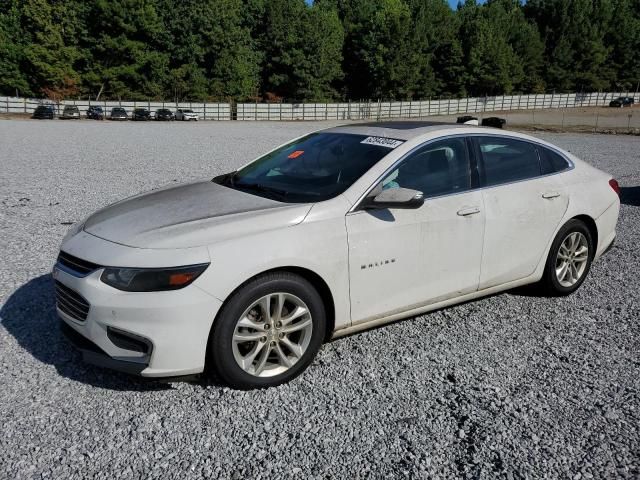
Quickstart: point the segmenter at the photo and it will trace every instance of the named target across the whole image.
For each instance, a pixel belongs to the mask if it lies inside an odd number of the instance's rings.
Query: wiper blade
[[[228,185],[234,188],[235,178],[237,171],[232,172],[220,175],[219,175],[213,178],[212,181],[221,185]]]
[[[236,188],[250,190],[263,193],[273,194],[281,198],[287,196],[288,192],[277,188],[266,186],[261,184],[249,183],[237,183],[234,185]]]

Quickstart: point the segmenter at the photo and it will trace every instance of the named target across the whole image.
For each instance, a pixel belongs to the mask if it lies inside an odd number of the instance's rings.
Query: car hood
[[[185,248],[208,245],[233,238],[263,231],[296,225],[303,220],[311,208],[311,204],[287,204],[228,188],[208,180],[157,190],[129,198],[102,209],[88,218],[84,225],[84,231],[95,236],[124,245],[141,248]]]

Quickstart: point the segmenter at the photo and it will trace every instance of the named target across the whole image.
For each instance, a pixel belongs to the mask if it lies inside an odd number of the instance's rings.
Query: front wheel
[[[278,272],[259,276],[247,283],[234,294],[223,307],[215,321],[209,341],[209,358],[217,376],[230,386],[241,389],[264,388],[278,385],[290,381],[304,371],[312,361],[320,347],[325,336],[326,316],[322,299],[316,290],[306,279],[288,272]]]
[[[588,228],[582,221],[573,219],[563,226],[558,233],[550,250],[542,280],[543,285],[548,294],[560,296],[571,294],[579,288],[586,278],[592,262],[595,251],[591,234]]]

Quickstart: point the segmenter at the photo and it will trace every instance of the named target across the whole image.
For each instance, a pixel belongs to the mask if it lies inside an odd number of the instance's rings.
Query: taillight
[[[620,187],[618,183],[615,179],[610,179],[609,182],[609,184],[614,191],[615,191],[618,196],[620,196],[621,192]]]

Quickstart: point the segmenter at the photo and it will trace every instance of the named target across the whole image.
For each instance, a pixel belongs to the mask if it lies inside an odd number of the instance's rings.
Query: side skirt
[[[449,299],[429,304],[395,313],[381,317],[370,319],[366,319],[345,328],[334,331],[331,338],[334,339],[393,322],[397,320],[404,319],[422,314],[431,311],[476,299],[539,281],[540,275],[534,274],[519,280],[496,286]]]

